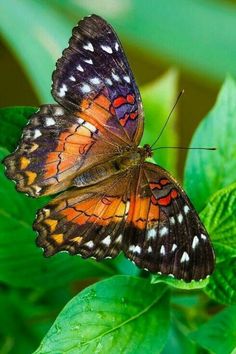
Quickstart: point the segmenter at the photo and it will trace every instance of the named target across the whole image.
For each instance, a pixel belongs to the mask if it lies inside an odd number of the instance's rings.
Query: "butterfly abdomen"
[[[95,166],[77,176],[73,181],[75,186],[80,187],[87,186],[98,183],[115,175],[134,168],[136,166],[142,161],[142,156],[139,151],[135,150],[136,151],[131,151],[127,152],[122,156],[117,157],[109,161]]]

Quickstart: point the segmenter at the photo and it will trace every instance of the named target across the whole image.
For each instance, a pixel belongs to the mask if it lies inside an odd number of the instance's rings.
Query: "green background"
[[[145,113],[145,130],[142,143],[152,143],[163,125],[179,92],[184,88],[185,92],[160,140],[161,146],[216,146],[218,151],[189,151],[186,161],[186,150],[156,150],[154,157],[156,162],[166,168],[183,183],[199,213],[214,243],[217,259],[216,271],[209,281],[188,285],[169,278],[151,277],[140,271],[122,256],[115,260],[100,263],[60,254],[45,260],[34,242],[35,235],[31,227],[36,210],[48,201],[44,198],[33,200],[16,192],[13,185],[2,173],[0,177],[0,321],[0,354],[17,353],[31,353],[38,348],[35,353],[156,353],[208,353],[231,354],[236,346],[236,252],[236,184],[236,138],[236,82],[236,1],[218,0],[53,0],[49,1],[29,0],[0,1],[0,159],[16,148],[22,129],[30,115],[39,104],[53,102],[50,92],[51,76],[56,61],[67,44],[73,27],[84,16],[93,13],[100,15],[110,22],[120,37],[143,97]],[[25,106],[21,108],[3,108],[12,106]]]

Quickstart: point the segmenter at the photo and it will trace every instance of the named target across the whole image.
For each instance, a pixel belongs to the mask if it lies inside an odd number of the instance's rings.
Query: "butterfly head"
[[[149,158],[147,157],[152,157],[153,153],[151,146],[148,144],[146,144],[143,146],[144,147],[140,149],[143,151],[140,151],[141,155],[143,155],[144,159]]]

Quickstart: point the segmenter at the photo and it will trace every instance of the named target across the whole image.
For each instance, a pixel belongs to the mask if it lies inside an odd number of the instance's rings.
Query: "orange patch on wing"
[[[142,229],[146,228],[146,224],[151,221],[157,221],[159,218],[159,213],[160,211],[158,205],[155,205],[151,203],[150,197],[145,197],[141,198],[136,196],[131,195],[129,216],[128,214],[127,222],[131,223],[132,222],[137,228]]]
[[[159,220],[160,213],[160,209],[159,209],[158,205],[155,205],[151,203],[150,206],[149,212],[148,215],[148,221],[154,221]]]
[[[72,208],[69,207],[59,212],[61,215],[65,216],[67,220],[77,224],[82,225],[86,223],[96,223],[100,225],[106,225],[112,220],[113,222],[120,221],[123,216],[125,212],[125,203],[119,198],[112,198],[110,204],[104,203],[100,200],[96,199],[89,199],[81,202],[76,205]]]
[[[68,221],[72,221],[74,219],[78,216],[80,212],[77,211],[73,208],[69,208],[71,207],[67,208],[61,211],[60,214],[61,214],[66,217],[66,218]]]
[[[85,110],[89,107],[90,103],[90,101],[86,99],[83,99],[81,102],[80,106],[81,110]],[[75,112],[79,115],[81,113],[79,112]]]
[[[23,157],[20,158],[20,167],[22,170],[26,168],[28,168],[26,167],[30,164],[30,160],[27,158],[23,156]]]
[[[57,173],[57,165],[56,163],[52,163],[50,164],[45,166],[44,177],[45,178],[49,178],[55,176]]]
[[[54,219],[46,219],[44,222],[50,227],[50,231],[53,232],[54,232],[58,223],[58,221]]]
[[[50,164],[51,163],[57,162],[59,159],[58,155],[60,154],[57,152],[50,152],[47,156],[47,158],[46,163]]]
[[[105,110],[109,110],[110,105],[111,103],[109,99],[103,95],[101,95],[97,97],[94,101],[96,103],[100,106],[104,108]]]
[[[26,171],[25,174],[27,175],[28,179],[28,185],[31,185],[35,180],[37,176],[37,173],[30,171]]]
[[[83,239],[83,237],[79,236],[75,236],[77,237],[73,237],[72,241],[76,243],[80,244]]]
[[[64,240],[62,232],[61,234],[52,234],[51,237],[56,243],[61,244],[62,244]]]

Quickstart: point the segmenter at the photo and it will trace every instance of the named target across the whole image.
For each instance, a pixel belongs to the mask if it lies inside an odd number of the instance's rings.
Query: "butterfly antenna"
[[[152,147],[157,143],[161,136],[165,128],[168,123],[168,121],[169,121],[174,110],[180,98],[184,92],[184,90],[182,90],[179,94],[169,114],[160,132],[158,136],[152,145],[150,146],[152,150]]]
[[[187,147],[171,146],[162,146],[158,147],[154,149],[151,150],[154,151],[160,149],[172,149],[189,150],[207,150],[214,151],[218,149],[215,147]]]

